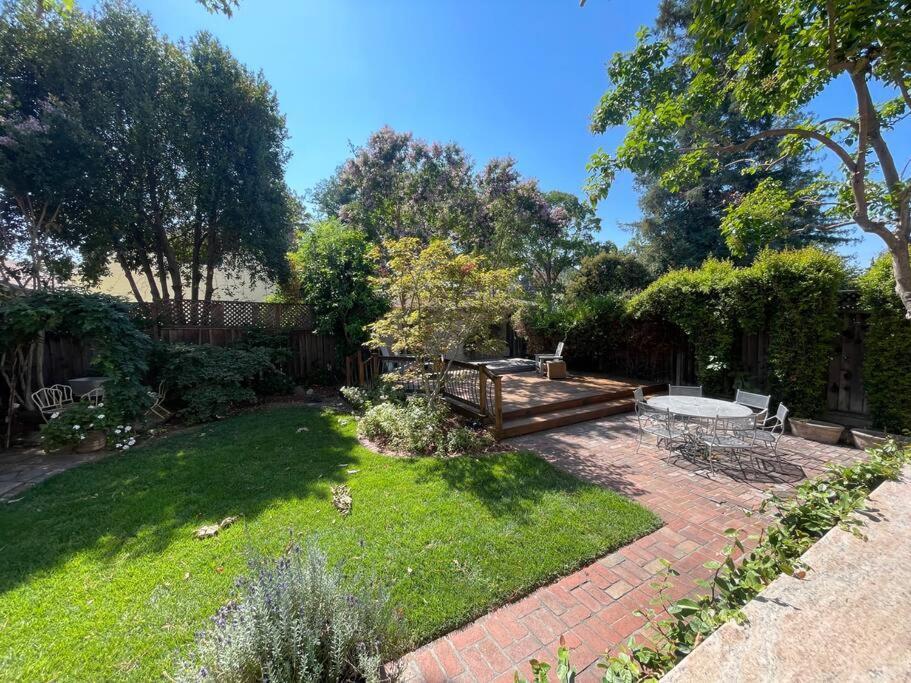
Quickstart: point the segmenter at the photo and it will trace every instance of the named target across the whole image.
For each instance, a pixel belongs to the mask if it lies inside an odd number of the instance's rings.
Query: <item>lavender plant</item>
[[[238,582],[239,595],[220,609],[212,619],[213,627],[200,635],[194,655],[179,668],[177,679],[181,681],[217,681],[225,683],[326,681],[330,682],[381,681],[383,663],[394,656],[399,639],[398,623],[385,592],[359,577],[347,581],[339,566],[330,566],[326,556],[314,543],[304,549],[296,545],[275,561],[257,555],[250,562],[250,574]]]

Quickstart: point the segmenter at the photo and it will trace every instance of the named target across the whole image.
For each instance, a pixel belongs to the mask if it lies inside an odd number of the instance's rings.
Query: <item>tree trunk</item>
[[[129,284],[134,297],[138,303],[142,304],[144,301],[136,282],[134,276],[131,271],[122,252],[118,251],[116,255],[117,260]]]
[[[908,244],[902,240],[898,240],[897,248],[891,248],[892,264],[895,281],[895,290],[904,305],[906,312],[906,318],[911,319],[911,257]]]

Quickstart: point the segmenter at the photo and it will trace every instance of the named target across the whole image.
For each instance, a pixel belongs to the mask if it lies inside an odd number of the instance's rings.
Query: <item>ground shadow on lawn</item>
[[[551,493],[573,493],[591,486],[567,473],[554,469],[545,461],[531,452],[524,451],[510,454],[499,454],[495,457],[483,456],[467,456],[434,460],[416,479],[417,484],[440,479],[456,491],[469,494],[486,507],[491,514],[497,517],[508,516],[519,524],[530,523],[529,516],[544,495]]]
[[[53,568],[84,549],[111,557],[123,552],[133,556],[162,552],[189,525],[215,523],[231,514],[253,519],[277,500],[312,496],[327,497],[329,484],[345,479],[343,464],[357,466],[357,439],[339,432],[333,416],[311,409],[292,410],[260,411],[180,433],[117,456],[69,470],[42,483],[24,494],[19,502],[0,507],[0,544],[4,558],[0,572],[0,592],[9,591],[34,573]]]

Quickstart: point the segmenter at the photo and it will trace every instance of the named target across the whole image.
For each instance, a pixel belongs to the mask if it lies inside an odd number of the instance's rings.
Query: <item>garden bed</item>
[[[0,633],[0,666],[12,679],[149,679],[170,671],[191,649],[194,636],[227,599],[252,547],[277,556],[288,543],[290,530],[317,537],[329,556],[383,580],[404,617],[408,647],[422,643],[656,528],[661,522],[647,510],[611,492],[576,480],[529,453],[501,453],[480,458],[396,459],[374,454],[356,442],[354,418],[309,408],[288,406],[252,412],[154,441],[124,456],[69,470],[27,492],[20,502],[0,507],[0,542],[5,560],[0,569],[0,613],[4,613],[4,629]],[[351,488],[352,513],[344,518],[332,507],[330,485],[344,482]],[[241,519],[212,539],[193,539],[195,529],[236,514]]]

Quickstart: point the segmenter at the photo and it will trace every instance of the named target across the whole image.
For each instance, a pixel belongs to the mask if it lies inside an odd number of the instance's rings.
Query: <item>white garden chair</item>
[[[769,409],[771,400],[771,396],[747,392],[738,389],[736,393],[735,402],[750,408],[754,410],[754,415],[757,425],[762,425],[768,416]]]
[[[96,406],[104,401],[104,391],[103,387],[97,387],[87,392],[80,397],[80,401],[89,403],[91,406]]]
[[[152,400],[153,402],[146,414],[151,414],[163,420],[167,419],[172,413],[162,405],[165,396],[164,383],[160,383],[157,391],[147,391],[148,395]]]
[[[74,400],[72,387],[66,384],[55,384],[50,388],[59,392],[61,401],[61,404],[65,405],[74,403]]]
[[[45,422],[48,422],[53,414],[64,410],[62,395],[55,387],[44,387],[32,393],[31,397],[33,401],[38,408]]]
[[[633,391],[634,398],[637,404],[645,401],[643,389],[642,387],[635,387]]]
[[[557,346],[554,354],[535,354],[535,361],[538,373],[543,375],[546,371],[546,364],[548,361],[563,360],[564,341],[560,341]]]
[[[668,384],[668,394],[671,396],[679,396],[702,397],[703,393],[703,389],[702,386],[673,385]]]
[[[754,415],[743,417],[716,417],[710,428],[701,433],[699,439],[708,456],[710,466],[714,473],[714,460],[713,455],[718,452],[730,453],[739,460],[740,453],[750,453],[756,442],[757,429]]]
[[[644,401],[637,401],[635,406],[639,430],[638,440],[636,452],[638,452],[645,434],[649,434],[656,437],[658,448],[664,441],[666,449],[670,449],[675,443],[685,442],[687,433],[684,426],[678,425],[675,417],[666,409],[655,408]]]
[[[781,402],[775,415],[767,418],[755,431],[755,448],[762,453],[773,455],[776,459],[780,459],[778,448],[781,437],[784,431],[789,413],[789,409]]]

